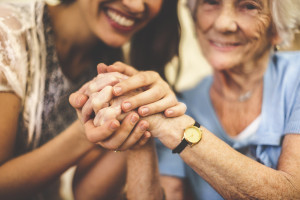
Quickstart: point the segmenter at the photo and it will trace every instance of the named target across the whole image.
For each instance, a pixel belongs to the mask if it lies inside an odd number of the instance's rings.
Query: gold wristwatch
[[[182,152],[182,151],[187,145],[192,146],[196,144],[201,140],[202,136],[202,131],[200,128],[201,125],[196,121],[195,120],[195,124],[192,126],[187,127],[184,131],[184,133],[183,138],[181,142],[176,148],[172,150],[172,153],[178,153],[178,154]]]

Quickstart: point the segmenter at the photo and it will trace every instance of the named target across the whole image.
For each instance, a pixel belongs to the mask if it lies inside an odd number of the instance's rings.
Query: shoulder
[[[280,127],[299,127],[297,130],[293,128],[293,131],[298,132],[300,130],[298,117],[296,118],[295,116],[300,116],[300,106],[299,108],[300,102],[300,54],[299,50],[294,52],[282,52],[274,54],[272,57],[273,58],[270,64],[265,77],[265,89],[266,99],[268,110],[271,115],[269,116],[276,116],[269,120],[273,122],[272,126],[276,126],[283,125]],[[293,125],[294,126],[289,125],[293,120],[290,119],[298,119],[294,121],[297,126]],[[275,118],[277,121],[275,122]]]
[[[28,64],[28,58],[33,55],[29,52],[40,52],[31,50],[37,46],[36,38],[40,38],[36,27],[42,23],[41,17],[43,16],[44,2],[30,1],[26,3],[10,3],[4,2],[0,3],[0,75],[1,73],[0,80],[1,90],[14,91],[18,96],[23,97],[24,95]]]
[[[0,26],[4,31],[7,30],[13,32],[17,32],[24,31],[31,28],[36,24],[36,19],[41,18],[39,17],[43,15],[42,14],[45,3],[42,1],[31,0],[33,1],[27,1],[26,3],[22,3],[14,2],[16,3],[4,2],[0,3]]]
[[[300,51],[289,51],[285,52],[280,52],[276,53],[272,56],[273,58],[272,60],[275,68],[281,72],[285,72],[294,71],[294,72],[299,71],[300,73]]]
[[[289,87],[289,83],[294,84],[294,85],[300,83],[300,78],[299,80],[300,72],[300,51],[295,51],[293,52],[279,52],[272,55],[271,60],[268,71],[267,71],[269,79],[271,79],[271,81],[280,81],[281,84],[285,84]]]
[[[268,69],[266,73],[265,80],[273,91],[275,91],[280,94],[281,94],[282,97],[285,97],[291,100],[291,97],[294,96],[299,89],[300,83],[300,51],[297,51],[293,52],[283,52],[275,53],[271,58],[271,62]]]
[[[274,53],[274,57],[275,56],[279,59],[283,60],[284,61],[291,61],[300,60],[300,51],[280,51],[282,52],[278,52]]]

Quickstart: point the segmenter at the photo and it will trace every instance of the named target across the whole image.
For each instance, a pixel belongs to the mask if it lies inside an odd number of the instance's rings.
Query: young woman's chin
[[[110,33],[110,34],[105,35],[101,37],[102,36],[97,37],[99,38],[103,41],[102,42],[111,47],[116,48],[122,47],[123,45],[127,43],[130,39],[131,38],[123,35],[122,35]]]

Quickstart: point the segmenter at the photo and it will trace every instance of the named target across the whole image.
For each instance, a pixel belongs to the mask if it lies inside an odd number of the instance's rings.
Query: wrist
[[[176,118],[170,118],[169,123],[168,123],[164,126],[163,127],[160,134],[159,135],[158,139],[167,147],[172,150],[178,146],[182,140],[185,128],[194,124],[195,122],[192,118],[186,115],[181,116]]]
[[[95,144],[90,142],[86,137],[85,132],[85,130],[81,122],[79,121],[81,120],[77,120],[71,125],[70,129],[71,128],[74,130],[72,131],[76,137],[72,137],[75,138],[76,138],[79,146],[81,146],[85,148],[92,149],[95,145]]]

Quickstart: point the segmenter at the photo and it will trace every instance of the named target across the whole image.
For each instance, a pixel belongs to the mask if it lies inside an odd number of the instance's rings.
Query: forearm
[[[78,133],[79,129],[75,122],[67,129],[59,135],[38,149],[8,161],[0,166],[0,199],[17,199],[21,197],[23,198],[31,195],[38,191],[63,173],[67,169],[76,163],[76,161],[82,157],[86,153],[93,148],[93,145],[87,142],[83,142],[83,134]]]
[[[123,189],[126,177],[126,151],[117,153],[112,151],[105,151],[101,148],[95,148],[83,157],[77,165],[75,173],[73,179],[73,192],[74,199],[78,200],[101,199],[120,199]]]
[[[288,174],[282,171],[273,169],[263,165],[241,154],[219,139],[207,130],[203,128],[203,137],[199,144],[193,147],[187,147],[181,154],[182,159],[210,184],[226,199],[295,199],[299,198],[299,191],[291,184]]]
[[[247,199],[251,198],[258,199],[292,199],[299,198],[299,186],[295,187],[295,179],[283,171],[272,169],[253,160],[238,152],[204,128],[202,126],[203,132],[201,141],[192,147],[188,146],[179,154],[183,160],[203,178],[215,188],[217,192],[227,199]],[[184,128],[192,124],[189,117],[185,116],[177,119],[172,124],[168,125],[164,123],[164,128],[160,129],[159,139],[169,148],[173,149],[179,144],[182,137]]]
[[[137,200],[141,199],[146,200],[158,200],[163,199],[163,191],[159,181],[159,174],[157,160],[156,152],[154,146],[154,142],[155,141],[151,140],[143,147],[137,150],[129,150],[127,156],[127,198],[130,200]]]

